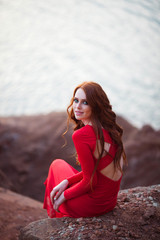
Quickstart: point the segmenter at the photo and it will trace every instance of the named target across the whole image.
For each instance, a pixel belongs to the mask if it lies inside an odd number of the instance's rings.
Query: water
[[[0,115],[3,116],[27,114],[34,114],[65,110],[69,102],[74,88],[78,84],[84,81],[95,81],[101,84],[108,95],[115,112],[125,117],[135,125],[139,127],[145,124],[149,124],[158,129],[160,128],[160,10],[160,0],[143,0],[137,1],[121,0],[117,1],[107,0],[48,0],[44,1],[40,0],[0,0]]]

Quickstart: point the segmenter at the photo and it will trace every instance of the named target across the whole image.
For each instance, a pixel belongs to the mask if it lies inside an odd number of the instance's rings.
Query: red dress
[[[102,157],[99,164],[96,173],[94,174],[93,183],[92,181],[93,190],[91,190],[90,180],[93,172],[96,161],[94,154],[97,139],[92,126],[86,125],[80,129],[75,131],[72,136],[73,141],[78,155],[78,159],[81,165],[82,170],[80,173],[63,160],[59,159],[53,161],[51,165],[49,170],[48,177],[45,182],[46,188],[43,208],[47,209],[48,214],[51,218],[58,217],[72,217],[76,218],[83,217],[89,217],[98,216],[106,213],[112,210],[115,206],[117,201],[117,197],[120,186],[121,178],[117,181],[115,181],[103,175],[100,171],[112,162],[116,152],[117,146],[113,142],[107,131],[103,129],[104,138],[105,142],[110,144],[109,152],[106,156]],[[64,195],[66,199],[64,203],[60,205],[59,209],[60,213],[57,213],[53,208],[50,198],[50,193],[55,186],[65,179],[69,181],[69,187],[64,191]]]

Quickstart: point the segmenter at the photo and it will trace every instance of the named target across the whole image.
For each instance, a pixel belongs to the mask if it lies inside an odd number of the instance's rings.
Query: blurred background
[[[18,239],[19,229],[31,222],[46,217],[46,211],[42,211],[42,203],[33,203],[33,199],[43,202],[45,189],[43,184],[46,179],[51,162],[57,158],[63,159],[77,169],[82,170],[76,163],[74,155],[75,151],[71,136],[73,132],[70,128],[66,135],[67,145],[62,148],[64,140],[61,136],[66,129],[66,110],[75,87],[83,81],[96,81],[104,88],[117,115],[117,122],[124,128],[123,140],[129,166],[125,169],[121,184],[121,189],[133,188],[139,186],[147,186],[156,185],[160,183],[160,176],[159,172],[160,166],[160,0],[44,0],[0,0],[0,220],[1,240]],[[139,214],[147,212],[138,222],[141,234],[143,227],[146,234],[153,237],[151,227],[156,231],[154,225],[149,223],[149,219],[155,221],[155,210],[151,208],[152,204],[159,204],[159,194],[154,186],[153,186],[154,198],[150,191],[140,188],[140,192],[135,199],[139,205],[144,204],[146,199],[148,204],[144,210],[138,207]],[[150,197],[143,199],[143,191],[147,191],[145,195]],[[129,215],[124,215],[123,219],[127,221]],[[132,236],[127,228],[128,236]],[[124,200],[125,204],[131,200]],[[124,221],[125,231],[126,235],[126,225]],[[143,226],[147,221],[148,225]],[[132,209],[132,218],[134,209]]]
[[[156,129],[160,129],[160,16],[160,0],[142,0],[138,1],[126,0],[113,1],[109,0],[83,0],[79,1],[73,0],[48,0],[44,1],[40,0],[2,0],[0,3],[0,116],[21,115],[29,115],[43,113],[48,113],[52,111],[61,111],[66,109],[73,91],[76,85],[84,81],[95,81],[101,84],[108,95],[115,112],[123,116],[137,127],[140,127],[145,124],[149,124]]]

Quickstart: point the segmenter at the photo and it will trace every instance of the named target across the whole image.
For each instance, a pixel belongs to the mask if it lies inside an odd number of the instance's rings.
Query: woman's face
[[[89,124],[91,119],[91,108],[88,104],[86,99],[86,95],[84,91],[82,90],[84,89],[79,88],[76,92],[75,96],[74,97],[73,106],[73,110],[75,117],[77,120],[81,120],[85,126],[86,125]]]

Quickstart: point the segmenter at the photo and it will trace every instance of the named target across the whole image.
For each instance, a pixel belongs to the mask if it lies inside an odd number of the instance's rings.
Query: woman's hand
[[[68,180],[66,179],[64,180],[55,187],[53,189],[50,194],[50,198],[53,205],[54,205],[55,201],[57,201],[59,198],[61,196],[60,201],[59,199],[58,203],[62,201],[62,197],[61,194],[62,194],[67,187],[68,185]],[[64,195],[63,193],[63,199],[64,197]],[[64,199],[63,203],[65,200],[66,199]],[[62,204],[61,202],[59,205]]]
[[[57,200],[54,201],[53,208],[58,212],[60,211],[58,209],[61,204],[66,200],[64,196],[64,192],[62,192],[62,193]]]

